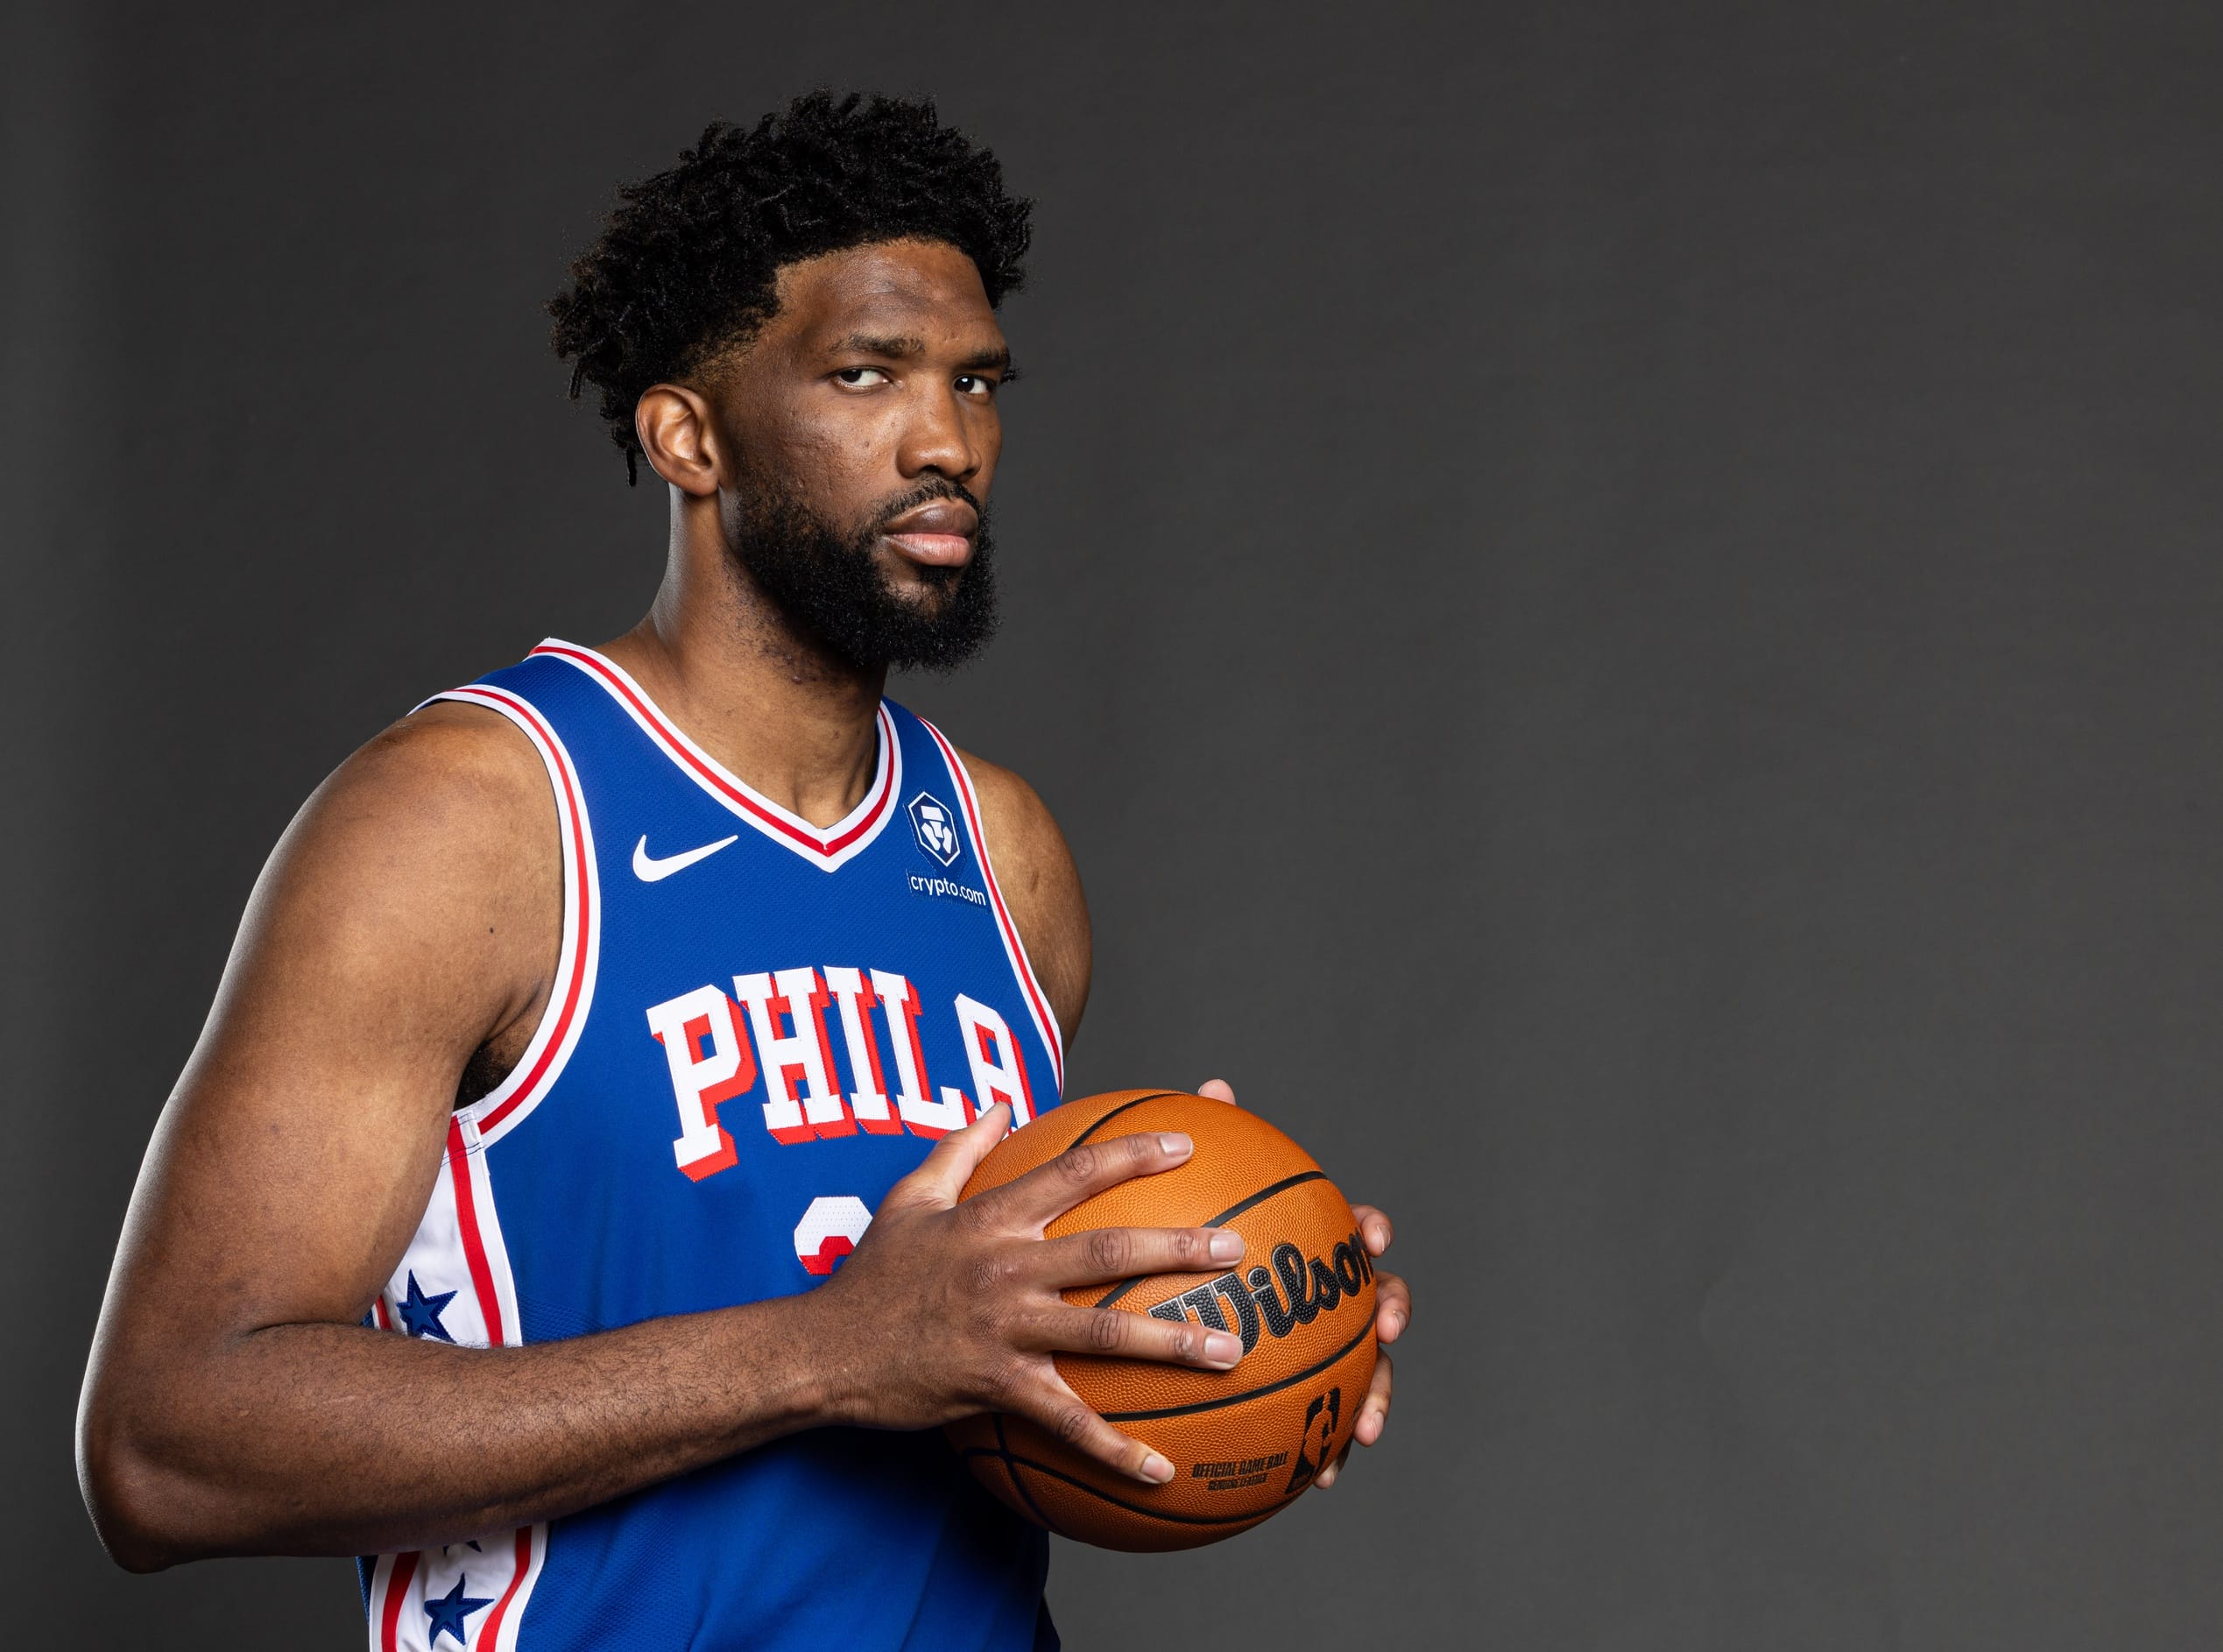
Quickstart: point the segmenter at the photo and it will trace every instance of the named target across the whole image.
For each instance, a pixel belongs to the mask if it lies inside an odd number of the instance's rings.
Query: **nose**
[[[969,484],[978,474],[985,460],[967,412],[953,385],[944,384],[928,389],[914,406],[897,455],[900,469],[907,479],[913,479],[934,470],[954,481]]]

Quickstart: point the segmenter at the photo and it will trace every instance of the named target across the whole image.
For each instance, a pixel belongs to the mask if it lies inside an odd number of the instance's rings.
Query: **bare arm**
[[[365,1329],[359,1322],[405,1249],[432,1188],[459,1078],[476,1053],[520,1049],[546,998],[561,922],[554,806],[537,756],[504,722],[465,707],[435,707],[371,744],[320,790],[286,835],[257,889],[208,1027],[165,1112],[136,1191],[88,1367],[80,1419],[80,1477],[104,1542],[135,1570],[226,1552],[358,1553],[447,1543],[568,1513],[802,1428],[834,1422],[920,1428],[992,1405],[1038,1416],[1140,1478],[1161,1478],[1140,1446],[1078,1407],[1048,1373],[1048,1350],[1119,1345],[1129,1353],[1220,1367],[1232,1354],[1165,1322],[1065,1308],[1057,1290],[1103,1273],[1104,1258],[1041,1239],[1041,1224],[1096,1187],[1178,1163],[1186,1146],[1144,1140],[1054,1168],[1027,1201],[956,1211],[954,1193],[1004,1127],[1000,1112],[949,1138],[892,1193],[857,1253],[822,1291],[564,1341],[498,1351],[462,1348]],[[1129,1243],[1170,1267],[1199,1265],[1211,1238],[1199,1230],[1133,1230]]]
[[[1061,830],[1038,795],[1020,776],[978,757],[960,753],[979,798],[985,845],[999,886],[1018,927],[1031,964],[1058,1018],[1064,1041],[1070,1045],[1088,999],[1092,971],[1090,921],[1078,872]]]

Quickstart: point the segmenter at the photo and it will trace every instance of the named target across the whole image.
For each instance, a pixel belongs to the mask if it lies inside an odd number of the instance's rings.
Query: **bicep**
[[[236,1335],[276,1324],[358,1318],[406,1245],[431,1190],[459,1075],[474,1050],[529,997],[546,928],[561,923],[560,868],[534,867],[526,798],[500,758],[474,765],[438,731],[366,749],[321,788],[286,833],[256,888],[208,1024],[161,1119],[137,1190],[111,1294],[111,1310],[156,1325],[188,1301],[203,1325]],[[553,803],[547,804],[546,854],[554,858]],[[559,910],[535,911],[550,883]]]

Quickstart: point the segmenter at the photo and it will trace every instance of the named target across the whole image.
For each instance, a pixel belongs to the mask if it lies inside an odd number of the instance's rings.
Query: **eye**
[[[834,376],[844,386],[855,388],[872,387],[878,384],[893,382],[889,374],[883,370],[873,367],[850,367],[836,371]]]
[[[998,390],[998,382],[983,375],[968,374],[959,376],[955,382],[961,394],[992,399]]]

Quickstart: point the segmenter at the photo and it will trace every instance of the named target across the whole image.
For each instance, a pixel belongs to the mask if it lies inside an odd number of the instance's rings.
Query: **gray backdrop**
[[[1059,1546],[1051,1596],[1071,1646],[1942,1648],[2212,1646],[2223,1630],[2216,1271],[2223,972],[2223,628],[2219,15],[2208,4],[943,8],[811,4],[429,8],[58,7],[12,16],[5,60],[6,1071],[4,1556],[11,1641],[243,1648],[350,1644],[360,1620],[343,1562],[225,1563],[137,1580],[108,1568],[75,1500],[68,1423],[100,1288],[148,1128],[195,1034],[251,878],[300,798],[385,720],[553,633],[599,640],[632,623],[657,580],[665,511],[564,398],[538,307],[622,180],[663,166],[712,114],[749,116],[815,82],[933,91],[1041,202],[1032,288],[1006,314],[1025,363],[999,491],[1008,631],[977,669],[896,690],[1034,780],[1068,827],[1096,906],[1102,950],[1073,1091],[1225,1075],[1398,1223],[1420,1303],[1388,1440],[1337,1487],[1222,1550],[1134,1558]]]

